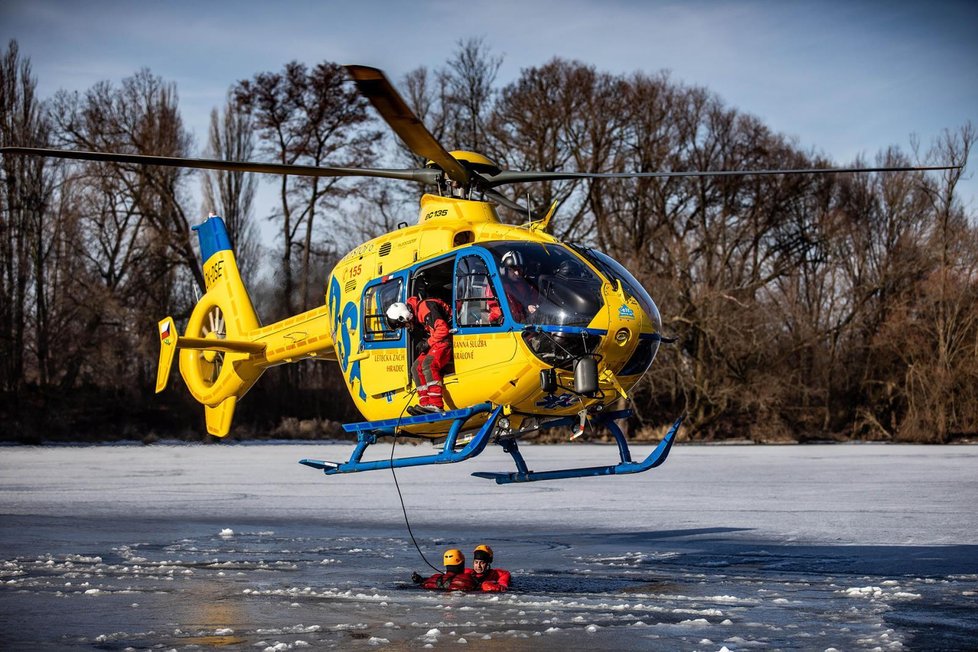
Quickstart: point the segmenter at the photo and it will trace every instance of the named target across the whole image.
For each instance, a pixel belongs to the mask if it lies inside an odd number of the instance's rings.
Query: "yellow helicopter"
[[[594,177],[612,178],[920,170],[935,167],[631,173],[593,173],[505,171],[480,153],[445,150],[419,120],[380,70],[359,66],[346,67],[361,92],[412,151],[428,160],[426,168],[395,170],[304,166],[9,147],[3,153],[292,175],[381,177],[423,183],[437,190],[421,198],[418,222],[364,243],[342,257],[328,278],[324,305],[263,327],[241,278],[224,222],[214,215],[197,227],[206,291],[195,306],[182,336],[171,316],[159,322],[161,349],[156,392],[165,389],[177,350],[184,384],[204,409],[208,433],[223,438],[229,431],[236,405],[268,367],[310,358],[338,361],[352,400],[367,420],[343,426],[359,440],[349,460],[344,463],[305,459],[301,463],[331,474],[456,462],[479,455],[490,442],[500,445],[515,459],[516,472],[473,474],[503,483],[644,472],[665,462],[682,421],[681,416],[645,460],[634,462],[618,422],[631,411],[610,409],[645,375],[663,341],[660,313],[647,291],[622,265],[600,251],[561,242],[546,232],[557,206],[523,226],[504,225],[496,213],[495,204],[526,210],[494,189],[507,183]],[[443,411],[418,411],[419,387],[411,372],[423,334],[393,322],[387,315],[392,305],[405,303],[411,297],[440,300],[449,311],[452,357],[443,371]],[[611,465],[531,472],[518,449],[518,441],[543,429],[570,426],[578,435],[589,425],[606,427],[617,441],[620,461]],[[365,450],[384,435],[432,438],[442,450],[430,455],[364,461]]]

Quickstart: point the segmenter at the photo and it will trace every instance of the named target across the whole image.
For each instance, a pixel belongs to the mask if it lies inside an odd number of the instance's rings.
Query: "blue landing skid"
[[[358,443],[349,461],[344,463],[306,459],[300,460],[301,464],[322,470],[327,475],[373,470],[460,462],[480,454],[485,448],[503,410],[502,405],[493,409],[491,403],[482,403],[465,409],[386,420],[345,424],[344,429],[348,432],[357,432]],[[441,452],[433,455],[388,459],[373,461],[362,461],[362,455],[368,446],[377,442],[378,435],[394,435],[400,427],[410,425],[421,425],[446,421],[453,421]],[[459,434],[466,421],[474,415],[491,412],[486,422],[474,435],[465,447],[456,452],[455,448]]]
[[[614,419],[630,416],[630,409],[606,414],[596,421],[596,425],[606,425],[611,431],[618,445],[621,462],[615,465],[536,472],[528,470],[526,463],[519,451],[517,442],[514,438],[505,439],[500,442],[506,452],[510,453],[517,465],[517,473],[507,473],[476,472],[472,474],[477,477],[495,480],[499,484],[608,475],[618,475],[644,472],[660,465],[665,461],[670,451],[677,432],[686,415],[680,417],[648,457],[639,464],[632,461],[626,438]],[[564,425],[572,425],[576,423],[576,418],[560,419],[544,424],[545,428]]]

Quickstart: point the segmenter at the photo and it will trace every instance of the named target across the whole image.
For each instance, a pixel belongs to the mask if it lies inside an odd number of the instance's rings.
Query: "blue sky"
[[[978,126],[978,2],[794,1],[789,0],[644,2],[625,0],[506,0],[472,3],[443,0],[329,2],[280,2],[130,1],[0,0],[0,39],[17,39],[23,56],[30,57],[43,99],[60,88],[83,91],[99,80],[119,81],[144,66],[177,85],[185,122],[202,144],[211,108],[221,105],[229,85],[262,71],[279,71],[287,61],[357,63],[381,67],[394,80],[417,66],[441,67],[461,39],[482,37],[493,52],[504,57],[499,81],[515,79],[522,67],[542,64],[554,56],[580,60],[612,73],[671,71],[674,80],[707,87],[734,108],[757,115],[770,127],[844,165],[860,155],[870,159],[891,144],[909,150],[912,133],[926,146],[946,128],[956,129],[969,120]],[[964,200],[978,211],[978,180],[972,179],[962,187]]]

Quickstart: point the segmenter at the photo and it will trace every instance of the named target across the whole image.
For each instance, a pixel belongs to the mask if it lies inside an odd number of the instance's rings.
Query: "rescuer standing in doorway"
[[[389,321],[396,326],[409,326],[414,322],[424,327],[427,337],[411,369],[419,399],[419,407],[409,407],[408,411],[413,414],[422,414],[432,412],[440,412],[444,410],[442,370],[452,360],[452,342],[450,330],[450,321],[451,309],[444,301],[436,298],[421,299],[412,295],[405,303],[398,302],[391,305],[386,312]]]

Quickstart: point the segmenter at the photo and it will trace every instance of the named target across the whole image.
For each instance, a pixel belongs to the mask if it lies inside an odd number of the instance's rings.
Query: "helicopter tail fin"
[[[239,272],[224,222],[220,217],[211,216],[202,224],[194,227],[200,242],[206,291],[194,308],[188,321],[185,336],[178,335],[172,317],[160,321],[161,352],[157,383],[157,392],[165,388],[174,355],[179,348],[179,367],[186,386],[197,401],[204,405],[208,432],[221,438],[229,432],[236,403],[258,379],[268,364],[265,358],[266,343],[257,341],[260,324]]]
[[[174,321],[171,316],[168,316],[159,322],[159,329],[161,342],[161,346],[156,387],[156,393],[162,392],[167,385],[172,364],[177,348],[176,346],[178,337]]]
[[[232,395],[227,398],[216,406],[205,406],[205,419],[208,432],[213,435],[220,437],[224,436],[229,432],[237,399],[237,397]]]

